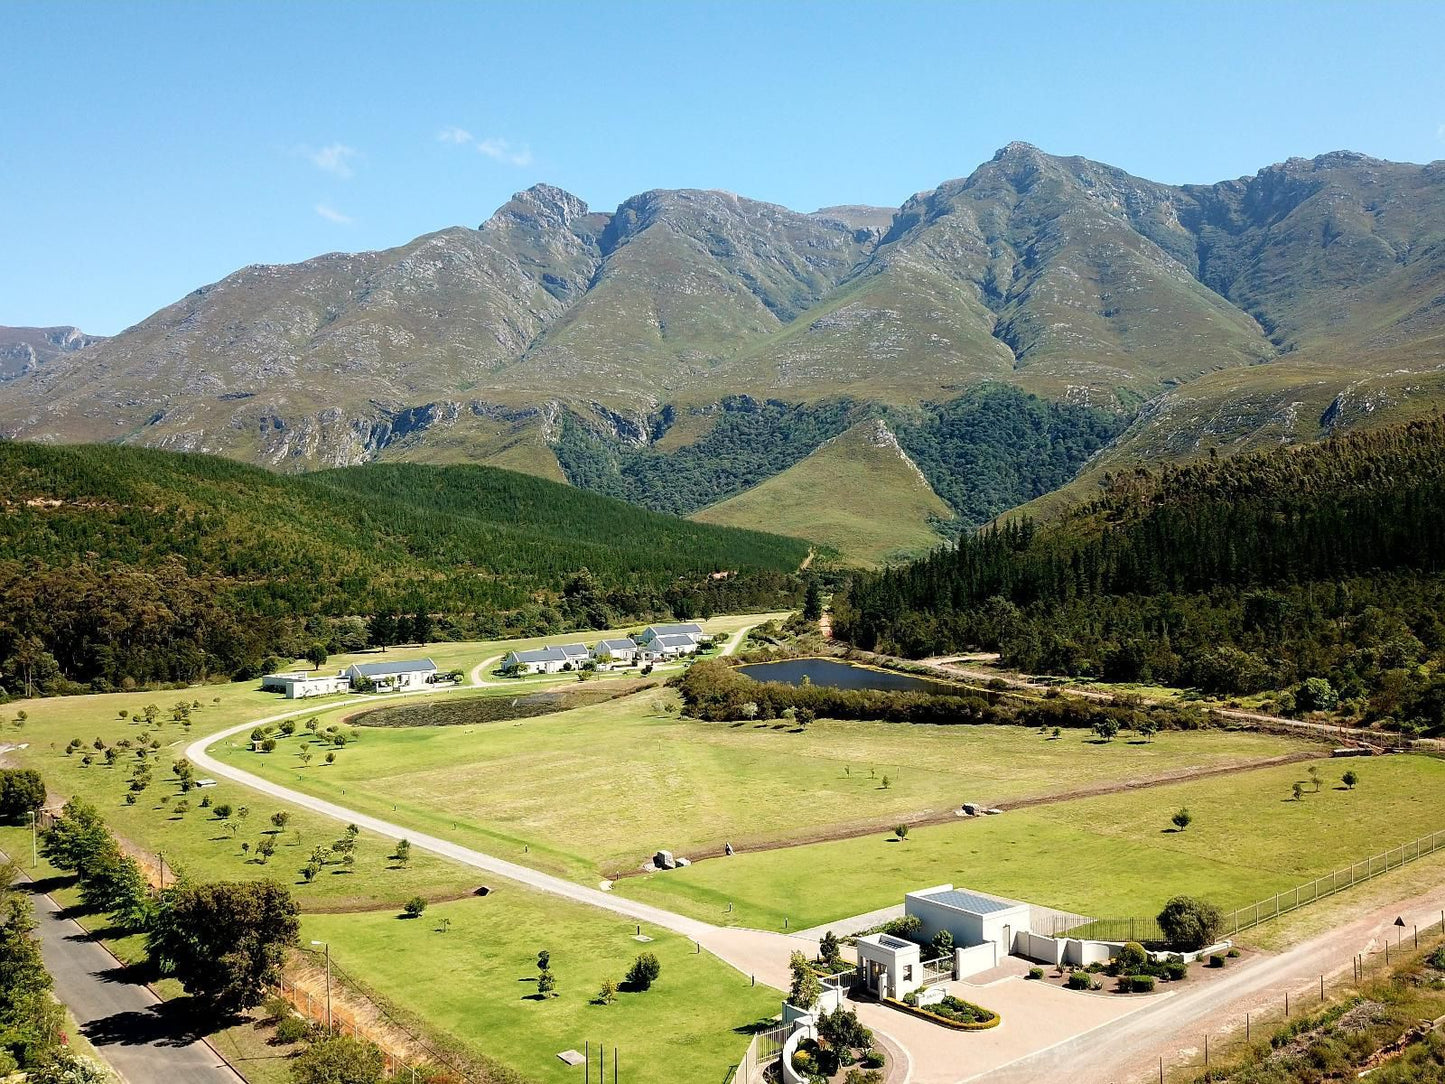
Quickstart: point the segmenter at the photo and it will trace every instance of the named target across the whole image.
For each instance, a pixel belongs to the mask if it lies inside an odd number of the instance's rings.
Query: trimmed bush
[[[865,1055],[862,1060],[862,1064],[865,1068],[872,1069],[880,1069],[884,1064],[884,1057],[881,1051],[876,1048],[871,1048]]]
[[[1156,981],[1154,976],[1145,974],[1137,974],[1119,977],[1119,987],[1123,992],[1138,993],[1146,993],[1154,991]]]
[[[1179,981],[1185,979],[1188,973],[1188,965],[1181,961],[1168,961],[1163,965],[1164,976],[1171,981]]]
[[[1031,967],[1028,972],[1027,978],[1031,980],[1041,980],[1044,976],[1044,969],[1040,967]]]
[[[1067,988],[1075,990],[1093,990],[1098,988],[1098,981],[1090,973],[1083,971],[1073,971],[1066,981]]]

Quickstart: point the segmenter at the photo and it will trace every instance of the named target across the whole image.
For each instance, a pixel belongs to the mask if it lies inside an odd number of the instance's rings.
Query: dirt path
[[[489,668],[500,661],[504,656],[498,655],[483,660],[472,669],[469,676],[471,685],[477,687],[497,687],[503,683],[484,680],[483,676]]]
[[[1243,709],[1209,705],[1206,710],[1223,718],[1312,736],[1324,740],[1336,740],[1348,743],[1367,743],[1377,746],[1394,744],[1393,735],[1377,730],[1291,719]],[[919,660],[941,674],[980,683],[1002,681],[1012,688],[1040,695],[1055,690],[1061,695],[1097,701],[1111,701],[1117,695],[1111,691],[1075,686],[1041,685],[1020,674],[1007,674],[960,665],[956,656]],[[1428,738],[1414,739],[1414,746],[1439,751],[1445,750],[1445,740]],[[1142,697],[1163,704],[1160,698]]]
[[[815,550],[810,547],[809,552],[800,565],[798,572],[806,571],[811,565],[815,557]]]

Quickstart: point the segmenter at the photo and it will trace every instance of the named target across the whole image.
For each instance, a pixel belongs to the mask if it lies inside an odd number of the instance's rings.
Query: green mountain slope
[[[733,526],[768,524],[771,531],[812,540],[837,551],[846,560],[867,565],[918,554],[942,543],[933,522],[951,519],[953,514],[898,444],[897,439],[882,420],[861,422],[820,446],[806,458],[751,489],[691,515],[694,521]]]
[[[0,672],[12,681],[28,655],[49,654],[66,680],[81,682],[178,680],[244,668],[265,654],[339,636],[334,619],[391,608],[433,614],[456,634],[495,633],[507,628],[601,627],[634,618],[788,604],[798,591],[793,573],[807,553],[806,543],[771,535],[696,524],[528,476],[486,467],[378,464],[292,477],[218,458],[105,446],[59,447],[0,442]]]

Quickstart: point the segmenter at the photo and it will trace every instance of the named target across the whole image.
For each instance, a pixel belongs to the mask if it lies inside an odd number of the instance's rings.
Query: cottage
[[[333,674],[314,672],[272,673],[263,677],[261,686],[263,690],[280,692],[287,699],[298,699],[337,694],[349,691],[350,679],[343,670]]]
[[[955,977],[961,978],[995,966],[1013,952],[1016,938],[1031,929],[1031,908],[1029,904],[968,890],[956,889],[951,884],[905,894],[905,914],[917,917],[922,924],[919,939],[930,943],[938,933],[945,930],[951,935],[958,959],[955,968]]]
[[[537,649],[509,652],[502,661],[502,671],[524,674],[553,673],[560,672],[569,661],[567,654],[557,647],[546,647]]]
[[[704,635],[701,625],[694,623],[652,625],[644,629],[639,642],[645,646],[660,637],[685,635],[694,637],[695,640],[700,640]]]
[[[698,638],[691,634],[665,634],[659,635],[644,643],[642,650],[644,656],[650,660],[665,660],[696,653],[699,649]]]
[[[592,648],[591,657],[599,666],[625,666],[632,665],[638,657],[639,645],[629,637],[621,639],[605,639],[600,641]]]
[[[345,672],[354,687],[370,681],[378,691],[400,691],[423,688],[435,680],[438,670],[431,658],[417,660],[404,660],[393,662],[353,664]]]
[[[559,649],[566,658],[567,662],[571,664],[572,669],[580,669],[584,663],[590,661],[592,655],[583,643],[573,643],[569,644],[559,645]]]

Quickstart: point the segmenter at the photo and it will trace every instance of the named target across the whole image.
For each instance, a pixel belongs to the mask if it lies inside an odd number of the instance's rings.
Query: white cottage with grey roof
[[[603,666],[631,665],[636,661],[639,651],[639,645],[629,637],[620,639],[604,639],[597,642],[590,653],[594,661]]]
[[[503,671],[527,674],[560,672],[569,661],[568,655],[559,647],[550,646],[541,648],[510,652],[504,657],[502,665]]]
[[[653,637],[642,645],[643,656],[651,660],[670,659],[696,653],[699,647],[698,637],[690,634],[664,634]]]
[[[387,662],[351,664],[345,673],[353,687],[368,681],[374,684],[377,691],[401,691],[422,688],[435,680],[438,670],[436,665],[430,658]]]
[[[645,646],[660,637],[675,636],[691,636],[696,640],[703,638],[704,634],[701,624],[695,623],[649,625],[643,632],[640,638],[640,643]]]

